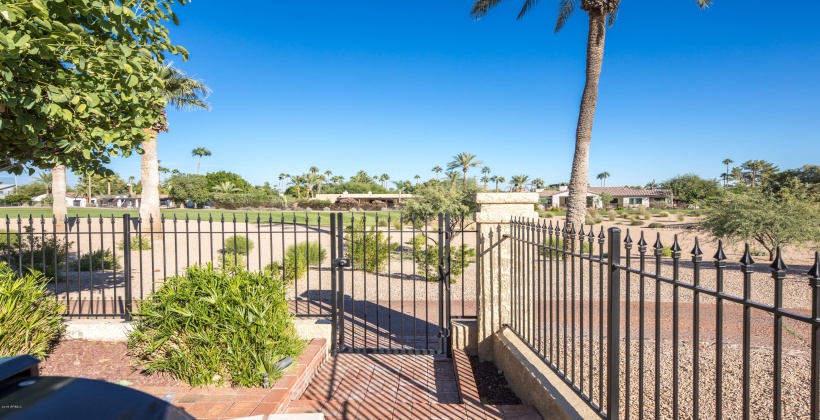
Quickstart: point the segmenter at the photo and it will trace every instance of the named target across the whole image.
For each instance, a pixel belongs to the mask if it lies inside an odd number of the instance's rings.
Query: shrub
[[[372,226],[368,232],[363,218],[359,218],[355,223],[353,230],[345,235],[345,239],[347,243],[346,252],[347,257],[352,258],[354,268],[361,269],[370,272],[376,272],[382,269],[389,260],[391,252],[397,248],[398,244],[392,243],[390,241],[383,232],[378,232]]]
[[[609,210],[606,214],[608,218],[609,221],[615,221],[618,215],[618,213],[617,212],[613,210]]]
[[[137,250],[151,250],[151,244],[150,240],[138,235],[136,236],[132,236],[130,240],[130,247],[132,251]],[[124,250],[124,239],[118,242],[117,247],[120,250]]]
[[[549,209],[550,212],[559,212],[561,211],[560,207],[554,206]]]
[[[669,215],[669,213],[665,212],[661,212],[656,215],[658,217],[668,217]]]
[[[306,273],[309,266],[318,266],[326,257],[326,250],[320,246],[319,242],[301,242],[297,244],[288,246],[285,252],[284,261],[284,265],[277,260],[265,268],[272,272],[276,276],[283,279],[289,283],[300,278]]]
[[[267,272],[230,271],[215,269],[210,265],[189,267],[186,274],[167,279],[161,288],[141,304],[134,326],[128,337],[128,350],[146,372],[164,372],[192,386],[228,384],[241,387],[261,387],[265,373],[274,381],[282,375],[275,364],[284,357],[297,357],[304,349],[305,343],[298,338],[288,307],[285,285]]]
[[[565,249],[564,248],[564,243],[563,238],[558,237],[558,238],[553,237],[544,240],[544,246],[554,248],[561,250]],[[560,255],[562,252],[556,252],[551,249],[543,248],[539,251],[544,255],[551,257],[553,256],[553,252]],[[578,252],[579,245],[579,241],[577,238],[574,245],[575,249],[573,250],[569,249],[573,242],[568,242],[566,252]],[[583,253],[588,253],[590,250],[590,243],[584,242],[580,247]]]
[[[235,254],[221,254],[217,256],[217,260],[218,266],[225,270],[231,271],[242,270],[246,268],[246,261],[243,255]]]
[[[538,211],[538,216],[541,218],[552,218],[553,216],[553,214],[551,212],[547,211]]]
[[[39,273],[29,273],[20,277],[4,262],[0,262],[0,357],[14,356],[20,354],[29,354],[42,359],[53,342],[60,337],[64,329],[62,322],[62,314],[65,309],[63,305],[59,303],[47,293],[46,286],[49,280]]]
[[[69,264],[69,268],[72,270],[89,271],[110,270],[122,268],[118,258],[115,257],[109,249],[104,250],[99,249],[91,253],[83,254],[78,261],[74,261]]]
[[[22,205],[30,203],[32,201],[32,197],[28,195],[24,194],[10,194],[3,199],[6,204],[15,205]]]
[[[213,203],[215,207],[227,209],[250,208],[274,208],[284,205],[284,200],[279,196],[255,191],[246,193],[219,193],[213,194]],[[318,207],[322,207],[320,204]]]
[[[644,221],[639,220],[635,219],[632,219],[630,223],[630,225],[635,226],[640,226],[644,224]]]
[[[649,228],[662,228],[665,226],[661,223],[653,222],[648,225]]]
[[[767,251],[758,249],[753,247],[751,248],[750,249],[750,254],[754,256],[767,256],[769,255]]]
[[[683,213],[678,213],[677,216],[677,220],[681,222],[683,222],[685,219],[685,214]]]
[[[17,234],[18,240],[12,247],[7,247],[8,235],[0,245],[0,252],[4,254],[3,258],[13,270],[19,271],[21,261],[23,269],[32,269],[41,272],[49,279],[60,279],[64,276],[63,272],[66,266],[68,250],[72,243],[53,237],[39,235],[34,233]],[[19,236],[22,236],[22,245],[19,241]],[[15,234],[9,236],[14,239]]]
[[[378,223],[377,222],[378,227],[386,227],[388,226],[388,222],[386,218],[379,218]]]
[[[244,236],[236,235],[235,236],[231,236],[225,239],[223,243],[223,253],[228,254],[248,255],[248,254],[254,247],[254,242]]]
[[[429,240],[427,236],[423,234],[418,234],[411,240],[413,261],[421,267],[421,272],[428,281],[440,281],[440,276],[438,262],[439,246]],[[469,266],[475,259],[476,254],[475,249],[471,248],[466,245],[462,245],[458,247],[450,246],[450,283],[455,283],[458,275],[459,277],[465,268]]]
[[[695,210],[690,213],[690,215],[693,217],[701,217],[703,215],[701,211],[699,210]]]
[[[20,240],[20,234],[16,231],[13,230],[7,231],[4,229],[0,229],[0,250],[10,249],[18,247]]]

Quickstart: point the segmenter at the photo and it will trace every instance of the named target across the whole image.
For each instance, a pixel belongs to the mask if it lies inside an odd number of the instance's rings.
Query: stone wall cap
[[[477,193],[475,196],[475,202],[480,205],[481,204],[537,204],[539,199],[538,193],[524,192],[519,192],[515,193]]]

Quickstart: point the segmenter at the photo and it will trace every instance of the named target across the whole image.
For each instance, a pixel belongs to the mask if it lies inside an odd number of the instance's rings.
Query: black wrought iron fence
[[[250,270],[268,270],[292,285],[289,292],[293,312],[298,316],[329,316],[331,295],[330,254],[331,241],[330,214],[319,212],[302,213],[219,215],[162,218],[158,223],[129,216],[68,217],[60,227],[53,218],[6,218],[0,234],[0,261],[21,272],[31,269],[43,272],[51,281],[49,286],[55,297],[66,305],[68,316],[126,317],[170,276],[183,274],[187,266],[209,264],[226,267],[237,266]],[[364,253],[356,268],[368,282],[373,281],[372,290],[390,290],[392,286],[383,282],[413,282],[402,286],[420,290],[439,273],[423,259],[435,246],[434,233],[437,229],[436,220],[408,220],[395,213],[380,213],[345,212],[342,217],[351,253]],[[453,285],[452,305],[454,317],[475,317],[475,275],[472,267],[459,272]],[[467,261],[466,266],[474,265],[475,230],[462,218],[450,231],[453,245],[462,245],[452,257]],[[379,232],[390,244],[380,251],[388,263],[370,267],[373,261],[366,244],[370,232]]]
[[[695,238],[687,258],[676,234],[670,246],[664,246],[659,233],[651,247],[641,231],[637,241],[617,228],[578,231],[542,220],[513,220],[511,224],[511,328],[536,354],[602,416],[610,418],[819,418],[820,382],[820,253],[815,253],[813,262],[794,268],[787,267],[779,249],[768,267],[755,262],[748,243],[737,264],[728,260],[724,244],[718,241],[711,264],[704,263],[702,244]]]

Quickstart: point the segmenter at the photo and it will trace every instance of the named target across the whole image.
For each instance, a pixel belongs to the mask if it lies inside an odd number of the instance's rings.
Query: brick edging
[[[463,349],[453,349],[453,355],[452,359],[453,363],[457,382],[462,403],[467,404],[481,404],[475,379],[468,355]]]

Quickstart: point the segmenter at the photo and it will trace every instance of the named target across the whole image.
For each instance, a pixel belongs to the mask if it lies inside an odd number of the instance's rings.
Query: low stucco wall
[[[511,388],[524,404],[534,405],[544,419],[588,419],[601,418],[588,405],[531,350],[509,328],[504,327],[494,335],[494,363],[503,373]]]

